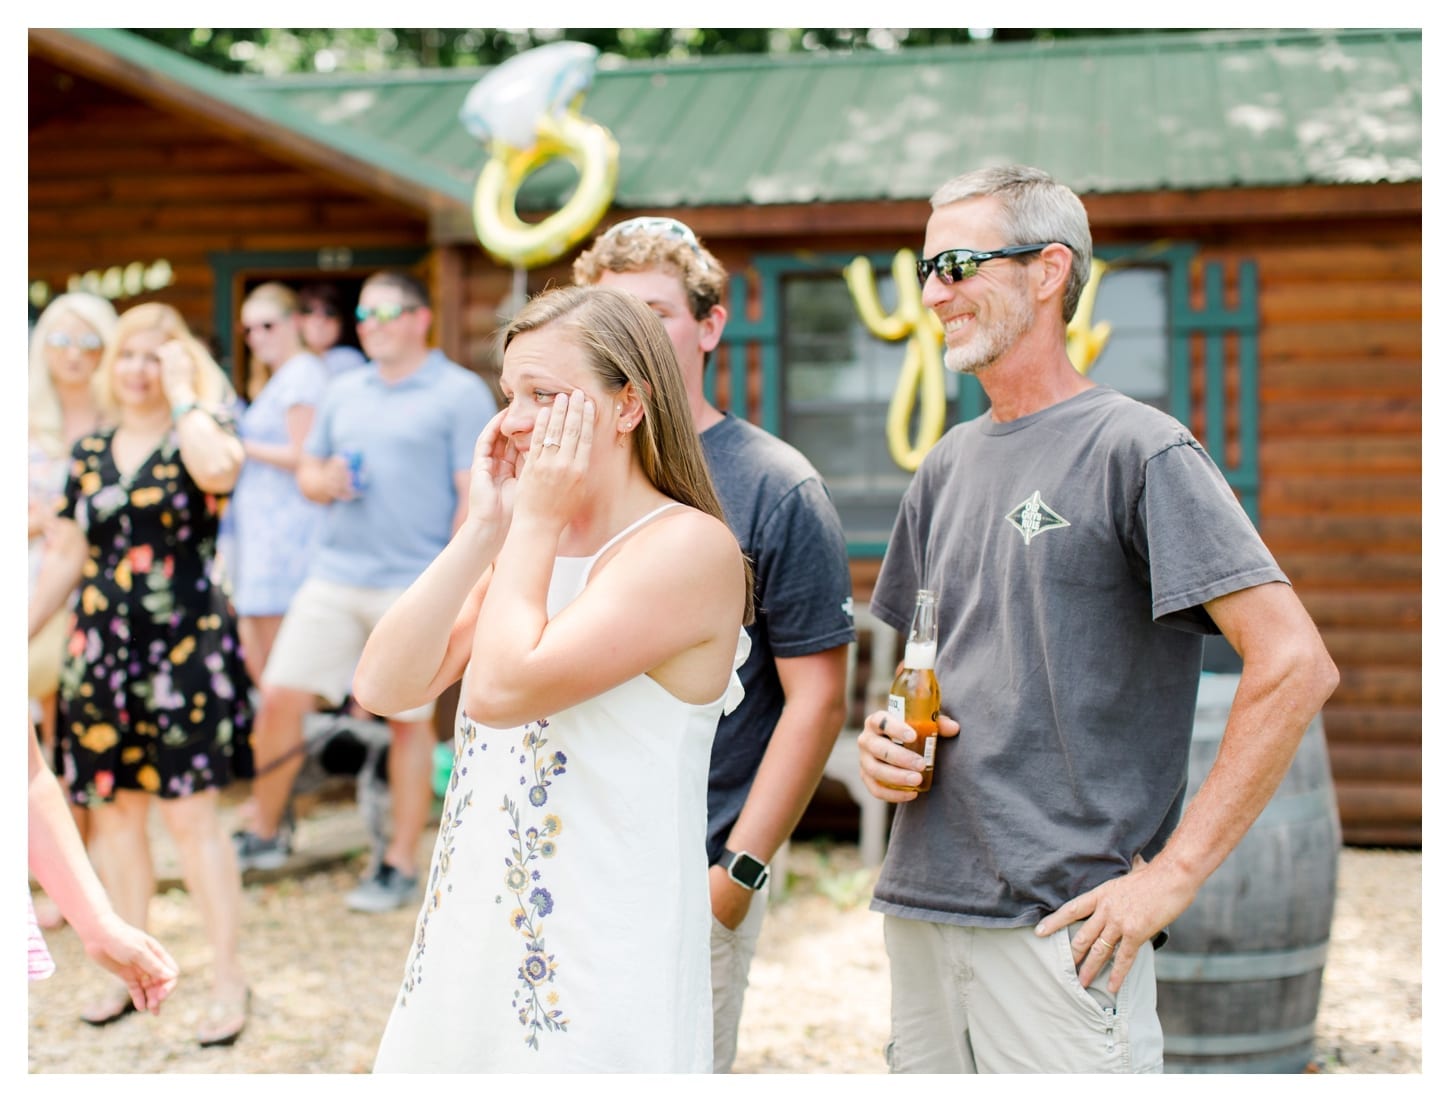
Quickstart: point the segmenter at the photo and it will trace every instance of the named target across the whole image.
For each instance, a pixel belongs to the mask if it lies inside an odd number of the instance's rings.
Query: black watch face
[[[732,877],[744,885],[756,889],[761,887],[765,879],[766,866],[747,854],[737,854],[731,863],[730,870]]]

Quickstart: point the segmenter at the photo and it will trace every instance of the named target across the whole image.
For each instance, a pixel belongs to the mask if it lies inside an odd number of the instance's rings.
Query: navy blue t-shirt
[[[837,512],[818,473],[797,449],[750,423],[729,415],[700,436],[707,462],[730,527],[754,566],[756,618],[748,630],[753,649],[739,672],[746,691],[742,704],[720,721],[713,746],[709,781],[707,854],[711,863],[717,860],[745,802],[759,764],[783,708],[784,694],[775,668],[775,657],[800,657],[835,648],[854,640],[850,574],[844,535]]]

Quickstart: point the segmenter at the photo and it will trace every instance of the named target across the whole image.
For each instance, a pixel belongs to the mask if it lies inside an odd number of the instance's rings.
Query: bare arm
[[[49,525],[46,551],[34,593],[29,603],[28,637],[33,637],[64,606],[82,579],[82,573],[89,551],[87,537],[75,521],[65,518],[54,518]]]
[[[286,470],[296,471],[303,454],[303,447],[314,420],[316,411],[314,406],[300,403],[291,406],[284,417],[289,441],[281,444],[252,441],[243,441],[246,460],[261,462]]]
[[[208,410],[196,404],[195,373],[198,368],[190,347],[182,341],[170,340],[156,351],[161,363],[161,382],[167,399],[174,410],[184,409],[177,419],[176,427],[182,464],[200,489],[209,494],[228,494],[235,484],[245,457],[241,442],[231,430],[224,427]]]
[[[452,530],[455,534],[460,530],[469,513],[469,502],[470,470],[456,471],[453,476],[457,501],[457,505],[452,523]]]
[[[476,525],[465,525],[421,576],[386,612],[370,635],[353,677],[353,694],[360,705],[377,715],[391,715],[430,702],[460,678],[467,665],[481,604],[489,583],[488,567],[500,540]]]
[[[457,680],[467,665],[480,607],[491,576],[489,569],[508,529],[518,454],[499,431],[503,413],[490,420],[475,442],[473,461],[476,476],[463,471],[462,505],[465,519],[441,554],[386,612],[369,637],[354,676],[353,691],[360,704],[377,714],[387,715],[425,704]]]
[[[125,981],[136,1009],[155,1012],[175,987],[178,967],[164,948],[150,936],[124,922],[116,914],[87,859],[84,847],[58,782],[45,765],[33,725],[30,729],[28,814],[28,856],[30,871],[79,935],[89,957]]]
[[[558,541],[557,533],[515,517],[482,603],[472,649],[472,663],[464,707],[473,719],[502,728],[526,722],[587,700],[644,672],[677,697],[703,703],[724,690],[737,638],[744,599],[744,571],[737,542],[722,522],[694,510],[665,515],[628,539],[614,556],[597,566],[584,592],[551,620],[546,613],[547,588]]]
[[[692,509],[677,509],[648,524],[598,562],[583,592],[551,620],[547,608],[548,588],[562,531],[588,508],[588,479],[595,413],[592,401],[577,390],[556,397],[553,409],[540,411],[527,458],[497,447],[495,477],[486,478],[476,452],[471,496],[481,505],[495,499],[511,519],[480,608],[463,704],[470,717],[489,726],[507,727],[552,714],[646,672],[676,697],[704,703],[725,690],[738,636],[746,582],[738,545],[724,522]],[[560,443],[544,450],[544,438]]]
[[[786,701],[740,814],[725,843],[732,851],[745,851],[768,863],[799,821],[816,790],[826,761],[845,720],[846,644],[817,654],[775,660]],[[734,929],[743,920],[754,893],[731,880],[723,868],[714,867],[710,870],[712,905],[715,915],[727,928]]]
[[[304,452],[299,457],[296,476],[299,488],[305,497],[320,504],[329,504],[338,500],[350,500],[353,496],[348,468],[344,459],[338,455],[322,459]]]
[[[1315,627],[1292,589],[1284,583],[1270,583],[1242,590],[1207,603],[1205,608],[1243,660],[1243,671],[1215,762],[1163,850],[1149,863],[1138,862],[1132,871],[1068,902],[1037,926],[1043,936],[1083,919],[1083,926],[1074,936],[1073,946],[1083,984],[1091,983],[1110,955],[1105,946],[1116,946],[1108,989],[1117,992],[1142,945],[1186,910],[1205,881],[1235,847],[1270,800],[1289,767],[1307,727],[1338,684],[1337,671]]]
[[[199,406],[182,415],[176,424],[181,461],[198,487],[209,494],[226,494],[234,488],[244,460],[244,454],[240,440]]]

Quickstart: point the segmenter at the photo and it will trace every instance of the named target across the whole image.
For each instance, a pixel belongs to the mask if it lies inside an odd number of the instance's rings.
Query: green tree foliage
[[[529,48],[565,39],[590,43],[604,55],[628,59],[707,57],[741,54],[826,51],[891,50],[918,47],[1141,32],[1121,29],[1011,29],[971,30],[952,28],[900,29],[669,28],[573,29],[427,28],[340,28],[283,29],[151,28],[133,32],[226,72],[272,75],[301,72],[356,71],[493,65]]]

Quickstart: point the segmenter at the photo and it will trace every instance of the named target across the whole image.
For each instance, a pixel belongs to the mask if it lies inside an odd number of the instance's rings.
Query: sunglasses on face
[[[916,260],[916,267],[920,285],[924,288],[930,275],[934,272],[942,283],[948,285],[974,276],[982,264],[991,260],[1037,253],[1055,243],[1048,242],[1035,244],[1011,246],[989,251],[977,251],[969,249],[949,249],[932,258]]]
[[[405,314],[410,313],[419,309],[419,305],[385,304],[375,307],[367,307],[359,305],[355,311],[356,320],[361,324],[375,319],[380,323],[387,323],[395,320]]]
[[[611,227],[603,236],[607,238],[638,233],[677,239],[688,245],[697,256],[701,255],[701,248],[694,232],[683,223],[671,218],[648,216],[644,216],[626,220]]]
[[[100,350],[103,346],[103,340],[96,334],[86,334],[75,336],[61,332],[52,332],[46,338],[46,344],[50,347],[60,349],[75,347],[81,351],[92,352]]]

